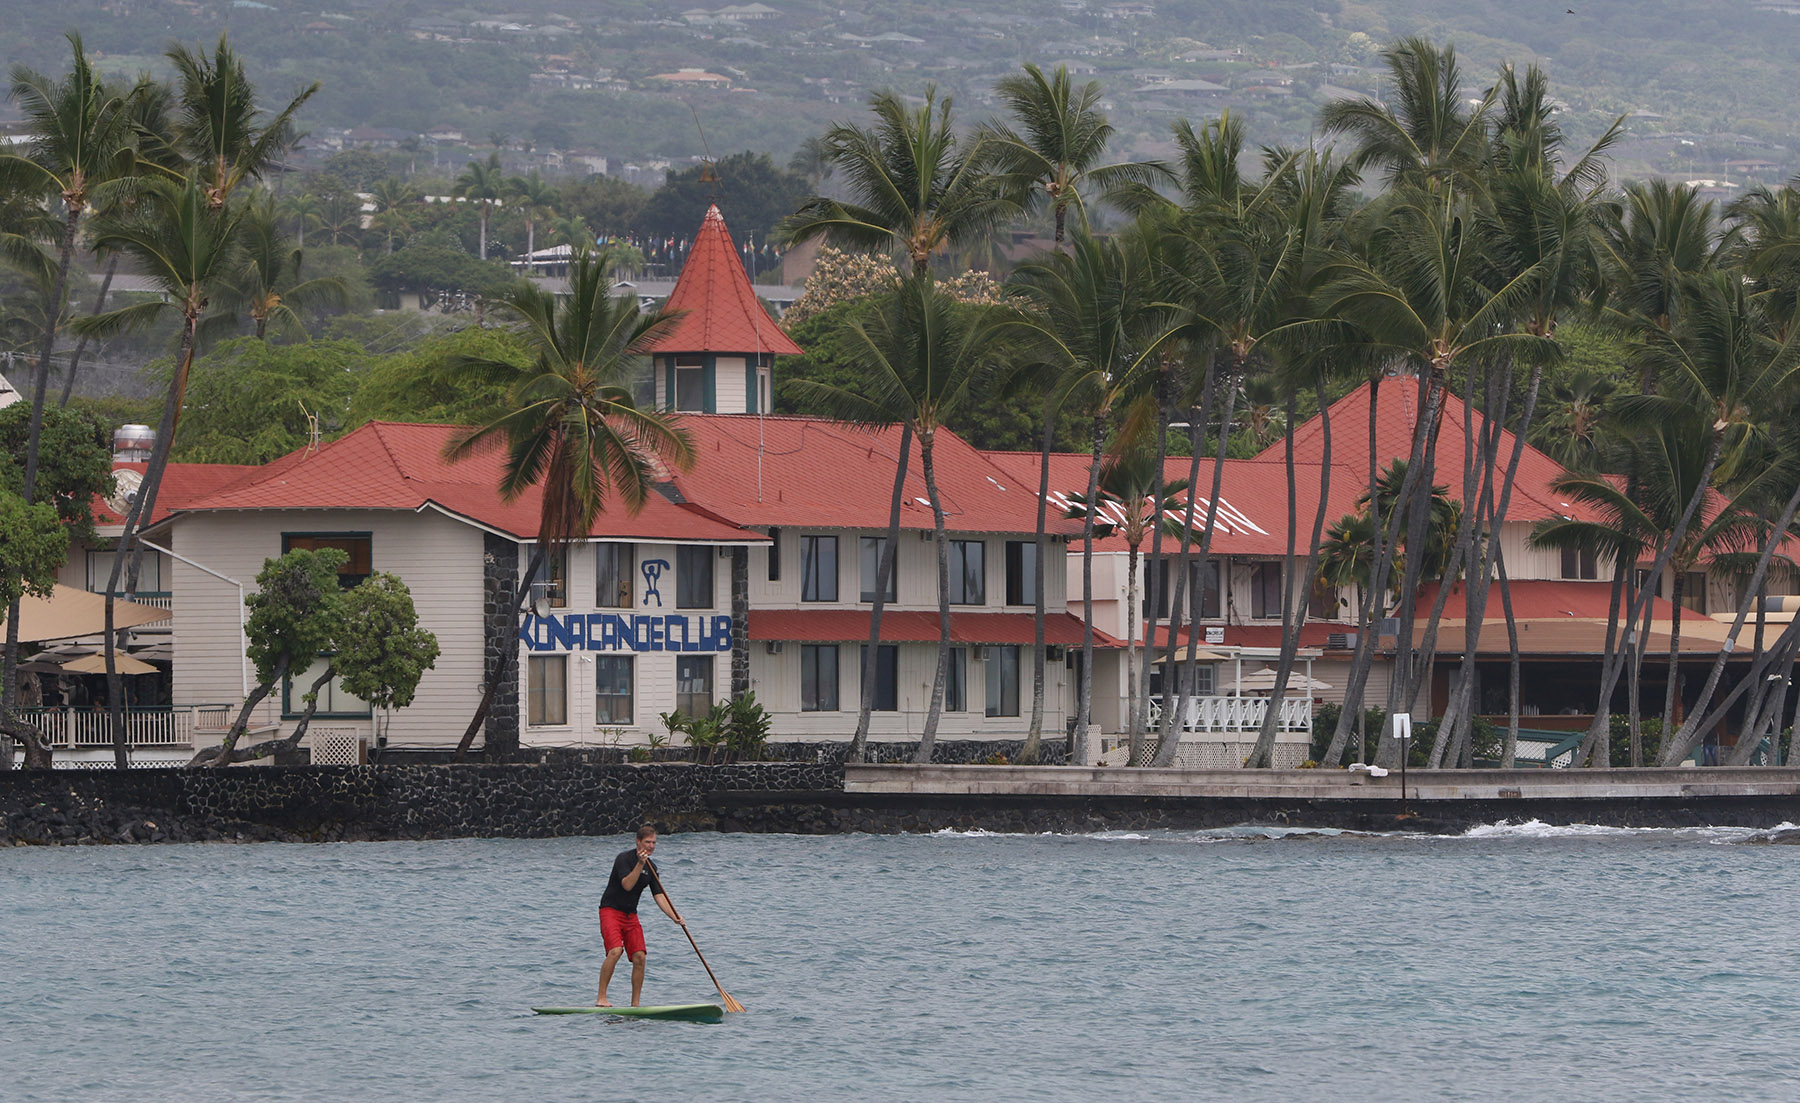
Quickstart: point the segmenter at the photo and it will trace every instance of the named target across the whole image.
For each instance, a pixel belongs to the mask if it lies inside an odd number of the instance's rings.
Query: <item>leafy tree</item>
[[[521,370],[532,358],[531,347],[520,333],[508,328],[470,327],[426,339],[412,348],[380,358],[368,368],[352,396],[346,428],[352,428],[372,420],[439,424],[472,425],[489,423],[506,408],[507,387],[503,382],[453,379],[450,365],[475,360],[506,362]]]
[[[767,238],[780,220],[801,205],[810,189],[804,176],[777,167],[768,155],[746,152],[729,155],[713,165],[701,165],[668,174],[664,184],[649,196],[635,222],[640,232],[659,238],[692,236],[708,206],[717,202],[741,242],[745,237]],[[590,224],[604,228],[590,218]]]
[[[54,507],[46,502],[30,504],[10,489],[0,486],[0,602],[14,614],[8,617],[9,632],[16,644],[18,603],[24,595],[48,596],[54,586],[57,572],[66,559],[70,533]],[[48,768],[52,752],[35,728],[15,716],[16,686],[15,653],[9,652],[0,691],[0,733],[22,742],[26,749],[25,766]],[[12,748],[10,742],[0,738],[0,769],[10,769]]]
[[[241,464],[263,464],[306,445],[315,429],[323,436],[330,436],[346,426],[351,398],[366,374],[372,358],[359,346],[345,341],[316,341],[301,345],[275,345],[251,337],[227,341],[195,362],[188,389],[188,404],[172,456],[181,462]]]
[[[110,441],[111,421],[83,408],[46,408],[40,434],[42,456],[38,472],[39,500],[52,505],[74,541],[90,544],[93,540],[92,500],[112,493],[113,483]],[[0,409],[0,487],[21,494],[24,474],[18,459],[24,455],[30,409],[24,402]]]
[[[645,190],[620,178],[595,174],[562,186],[558,209],[574,217],[578,217],[595,232],[614,235],[636,230],[648,196]],[[693,222],[693,214],[689,212],[689,223]]]
[[[388,291],[431,292],[446,293],[465,292],[472,295],[490,297],[500,294],[518,279],[507,266],[480,260],[459,249],[428,240],[420,240],[426,235],[420,235],[390,255],[381,257],[369,266],[369,277],[376,288]]]

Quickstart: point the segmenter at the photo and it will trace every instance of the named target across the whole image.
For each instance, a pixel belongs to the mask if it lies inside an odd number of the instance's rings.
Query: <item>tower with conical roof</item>
[[[772,390],[773,357],[803,351],[777,325],[755,293],[716,203],[709,207],[678,281],[663,308],[663,314],[678,315],[670,330],[649,346],[654,368],[655,404],[659,409],[711,413],[768,413]]]

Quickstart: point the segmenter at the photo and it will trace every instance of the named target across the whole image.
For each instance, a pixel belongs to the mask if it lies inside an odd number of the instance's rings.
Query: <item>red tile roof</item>
[[[1565,470],[1548,456],[1527,444],[1523,452],[1508,513],[1508,520],[1534,521],[1566,516],[1589,519],[1589,511],[1550,488]],[[1375,423],[1378,464],[1409,457],[1419,410],[1418,379],[1406,376],[1384,379],[1378,393]],[[1332,462],[1350,467],[1366,490],[1369,458],[1369,384],[1364,384],[1330,406]],[[1436,453],[1435,482],[1446,487],[1452,500],[1462,499],[1465,446],[1463,402],[1453,394],[1445,395]],[[1316,462],[1322,457],[1323,420],[1316,416],[1295,431],[1295,459]],[[1510,459],[1516,437],[1502,429],[1497,455],[1502,466]],[[1285,444],[1279,441],[1263,451],[1256,459],[1280,461]],[[1478,436],[1484,420],[1478,411],[1472,414],[1472,427]]]
[[[283,457],[215,492],[183,503],[179,511],[298,509],[363,509],[416,511],[434,506],[451,514],[522,539],[536,538],[542,493],[534,486],[512,503],[501,502],[497,490],[503,454],[497,447],[451,465],[442,457],[443,448],[458,428],[451,426],[372,422],[337,440]],[[704,511],[652,494],[640,513],[631,516],[615,498],[598,518],[590,535],[649,540],[759,542],[765,538],[709,516]]]
[[[1176,633],[1176,646],[1181,649],[1198,637],[1200,649],[1237,647],[1258,648],[1279,648],[1282,644],[1282,627],[1279,623],[1267,624],[1224,624],[1222,643],[1207,643],[1205,637],[1206,630],[1221,626],[1201,624],[1197,633],[1192,626],[1185,623]],[[1308,621],[1301,626],[1299,647],[1324,649],[1329,635],[1356,631],[1355,626],[1325,621]],[[1153,644],[1156,651],[1166,650],[1168,638],[1168,622],[1162,619],[1158,623]],[[1138,645],[1143,646],[1142,634],[1147,624],[1140,623]],[[1117,641],[1114,646],[1124,647],[1123,641]]]
[[[663,353],[686,353],[690,352],[800,354],[803,350],[782,331],[757,298],[718,207],[710,205],[675,287],[663,307],[663,314],[681,314],[669,331],[649,346],[648,351]]]
[[[1515,620],[1608,619],[1611,604],[1612,583],[1608,581],[1515,580],[1509,585]],[[1702,614],[1679,608],[1661,596],[1651,598],[1652,620],[1672,621],[1679,615],[1685,623],[1700,621],[1710,624],[1717,623]],[[1460,620],[1466,617],[1466,584],[1457,581],[1445,602],[1444,619]],[[1490,586],[1484,616],[1487,620],[1505,619],[1498,583]],[[1436,597],[1437,583],[1428,583],[1420,587],[1417,602],[1421,626]]]
[[[804,526],[853,529],[887,528],[901,429],[887,426],[866,431],[825,419],[746,415],[685,415],[681,421],[693,440],[698,457],[694,470],[674,477],[686,499],[745,526]],[[934,449],[937,479],[949,531],[973,533],[1031,533],[1035,531],[1035,478],[1027,486],[953,433],[939,431]],[[901,524],[906,530],[931,530],[933,523],[916,440],[905,485]],[[1053,509],[1047,522],[1050,533],[1078,533],[1080,525],[1060,519]]]
[[[146,523],[153,525],[165,519],[176,509],[249,477],[261,470],[260,466],[192,463],[168,463],[165,468],[152,516]],[[112,512],[104,499],[96,499],[92,506],[96,525],[121,525],[124,518]],[[114,463],[114,472],[131,471],[141,477],[147,467],[146,463]]]
[[[1211,552],[1218,555],[1281,556],[1287,555],[1287,490],[1285,464],[1279,458],[1225,461]],[[1086,494],[1091,459],[1087,454],[1053,453],[1051,459],[1051,517],[1060,517],[1069,505],[1069,494]],[[1306,554],[1319,497],[1320,466],[1317,462],[1296,463],[1296,554]],[[1355,497],[1366,487],[1366,475],[1360,481],[1353,470],[1333,463],[1327,503],[1326,524],[1354,510]],[[1040,454],[1024,452],[988,452],[983,454],[1032,493],[1040,483]],[[1215,461],[1202,459],[1194,521],[1197,528],[1204,523]],[[1186,457],[1170,457],[1165,464],[1166,480],[1187,479],[1191,461]],[[1117,536],[1095,542],[1096,551],[1121,552],[1128,550],[1126,542]],[[1081,523],[1067,521],[1078,538]],[[1183,509],[1170,514],[1177,521],[1184,519]],[[1147,554],[1151,546],[1148,538],[1140,550]],[[1171,542],[1165,536],[1164,547],[1172,553]]]
[[[871,612],[853,609],[751,609],[747,631],[751,640],[823,642],[866,642],[869,634]],[[996,613],[954,612],[950,614],[952,644],[1031,645],[1034,641],[1034,616],[1028,613]],[[887,610],[882,619],[882,640],[891,643],[938,643],[940,636],[937,612]],[[1053,612],[1046,616],[1046,644],[1077,647],[1083,643],[1083,623],[1071,613]],[[1119,647],[1119,642],[1096,630],[1096,646]]]

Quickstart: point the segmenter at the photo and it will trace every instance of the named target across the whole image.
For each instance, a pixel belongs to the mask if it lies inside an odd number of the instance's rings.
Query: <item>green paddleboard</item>
[[[696,1004],[649,1006],[617,1006],[609,1007],[587,1006],[565,1007],[532,1007],[534,1013],[546,1015],[599,1014],[636,1018],[718,1023],[723,1020],[723,1009],[715,1004],[700,1003]]]

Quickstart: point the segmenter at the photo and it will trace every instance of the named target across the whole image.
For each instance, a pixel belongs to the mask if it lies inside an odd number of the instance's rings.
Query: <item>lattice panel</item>
[[[359,732],[349,729],[321,729],[309,734],[310,761],[314,765],[359,765],[361,761],[361,741]]]

